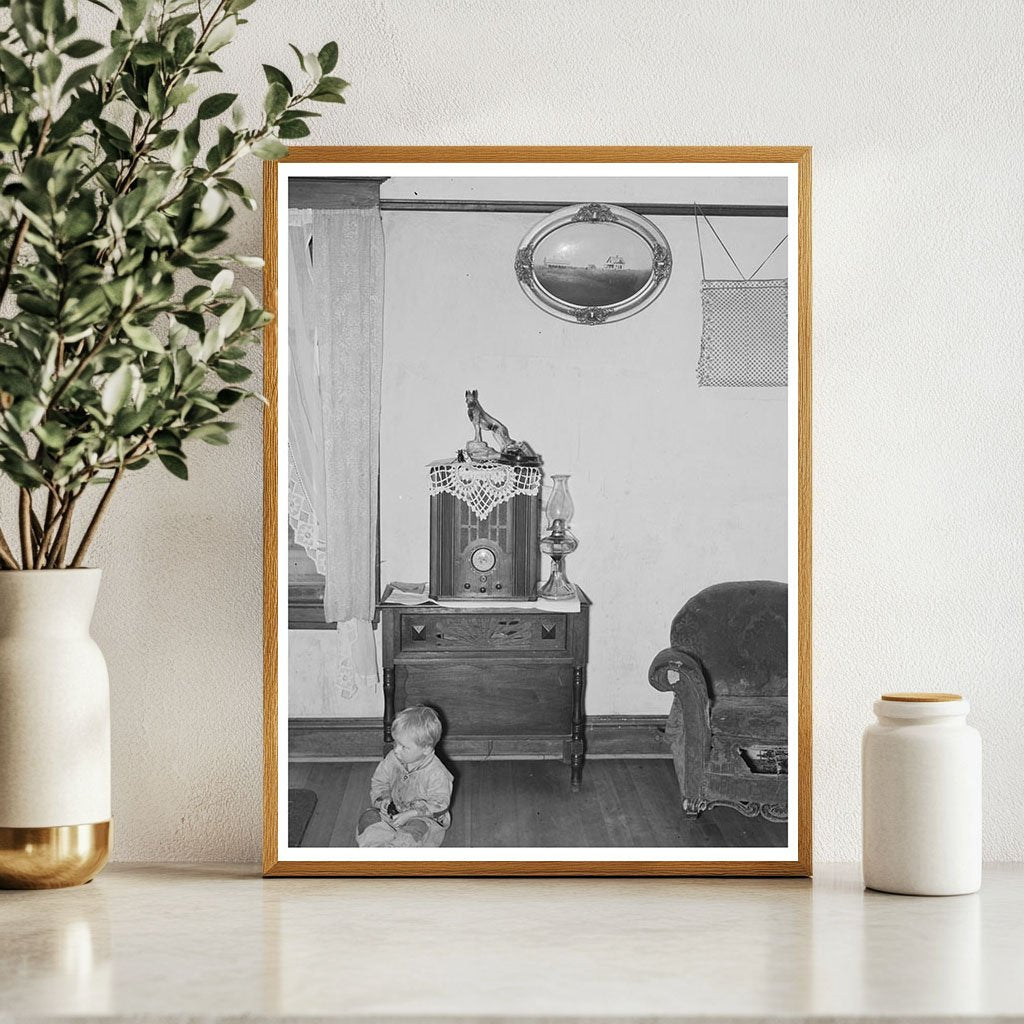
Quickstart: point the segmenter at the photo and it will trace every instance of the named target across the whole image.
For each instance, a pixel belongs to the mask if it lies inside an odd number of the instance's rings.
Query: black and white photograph
[[[801,319],[808,304],[809,252],[801,253],[800,158],[664,162],[478,162],[304,159],[300,147],[274,168],[267,234],[276,238],[277,312],[277,389],[268,414],[277,422],[275,535],[277,640],[271,749],[277,760],[269,790],[273,873],[701,873],[804,873],[810,823],[800,821],[800,786],[811,778],[801,736],[809,735],[808,667],[800,656],[809,578],[800,533],[810,500],[801,477]]]

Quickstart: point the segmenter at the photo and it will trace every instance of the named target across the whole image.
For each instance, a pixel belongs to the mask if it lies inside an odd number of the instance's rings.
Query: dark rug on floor
[[[299,847],[313,814],[317,801],[316,793],[308,789],[288,789],[288,847]]]

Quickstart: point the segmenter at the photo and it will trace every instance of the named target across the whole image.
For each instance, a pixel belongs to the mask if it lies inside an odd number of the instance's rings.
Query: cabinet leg
[[[573,682],[572,728],[570,748],[571,764],[571,789],[574,793],[580,789],[582,781],[582,774],[585,758],[585,731],[584,700],[586,680],[586,668],[581,666],[574,669]]]
[[[384,703],[383,730],[383,751],[386,756],[392,744],[391,726],[395,716],[395,668],[384,668],[383,677]]]

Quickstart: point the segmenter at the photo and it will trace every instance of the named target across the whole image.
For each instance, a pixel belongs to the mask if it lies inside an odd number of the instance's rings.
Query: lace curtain
[[[376,655],[371,624],[375,599],[378,439],[382,346],[383,232],[377,205],[369,207],[289,211],[289,521],[298,540],[325,577],[325,616],[338,623],[335,654],[327,656],[328,689],[348,699],[377,681]]]
[[[305,550],[321,575],[326,575],[326,547],[321,525],[325,511],[325,492],[323,454],[323,422],[319,393],[319,355],[316,342],[315,295],[310,247],[312,239],[312,210],[290,210],[289,215],[288,313],[289,355],[288,393],[288,515],[296,540]]]

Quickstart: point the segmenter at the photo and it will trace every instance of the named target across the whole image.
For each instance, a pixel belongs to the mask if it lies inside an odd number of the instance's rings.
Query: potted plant
[[[299,57],[296,81],[266,64],[267,89],[259,116],[250,123],[235,94],[200,89],[201,76],[219,73],[215,55],[232,40],[252,0],[123,0],[108,8],[112,27],[107,44],[85,37],[61,0],[0,0],[0,475],[16,494],[16,516],[0,525],[0,886],[45,887],[81,883],[100,870],[108,856],[110,815],[108,686],[104,659],[88,633],[101,570],[87,566],[90,546],[126,476],[156,462],[184,481],[191,443],[228,444],[233,406],[251,396],[244,357],[270,316],[251,293],[234,285],[232,265],[260,266],[257,257],[221,254],[236,207],[256,208],[255,200],[233,174],[239,162],[251,156],[274,160],[288,152],[281,141],[307,136],[312,104],[341,102],[346,83],[331,74],[339,58],[336,43]]]

